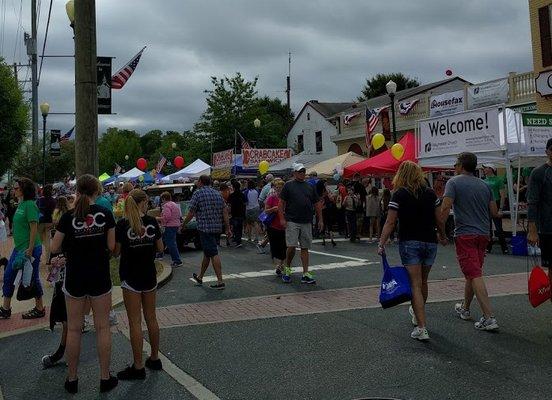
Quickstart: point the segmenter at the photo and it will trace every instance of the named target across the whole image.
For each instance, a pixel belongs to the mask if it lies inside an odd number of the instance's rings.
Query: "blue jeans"
[[[165,227],[163,238],[164,243],[168,247],[173,263],[181,263],[180,255],[178,250],[176,238],[178,227]]]
[[[403,266],[413,265],[432,266],[435,261],[437,250],[437,243],[425,242],[411,240],[399,242],[399,252]]]
[[[10,257],[8,264],[5,269],[4,274],[3,288],[2,289],[4,297],[9,298],[13,296],[15,289],[14,284],[18,271],[13,269],[13,264],[19,252],[14,249]],[[43,289],[40,281],[39,268],[42,251],[42,246],[40,245],[33,248],[32,257],[35,259],[32,263],[32,274],[31,281],[34,285],[37,293],[37,298],[43,296]]]

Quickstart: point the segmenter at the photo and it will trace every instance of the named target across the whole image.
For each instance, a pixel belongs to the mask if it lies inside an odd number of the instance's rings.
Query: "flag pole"
[[[233,158],[234,164],[234,174],[236,171],[236,165],[237,147],[237,131],[235,128],[234,133],[234,160]]]

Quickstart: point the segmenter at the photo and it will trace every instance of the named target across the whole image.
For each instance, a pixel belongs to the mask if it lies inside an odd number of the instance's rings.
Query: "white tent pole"
[[[521,114],[514,113],[514,119],[516,123],[516,132],[518,140],[518,168],[517,183],[516,202],[515,207],[514,224],[517,232],[517,226],[519,215],[519,200],[521,169],[521,156],[522,158],[521,152],[522,148],[521,143],[521,118],[522,118]],[[516,116],[520,115],[519,120]]]
[[[508,143],[507,127],[506,118],[506,111],[505,107],[502,108],[503,122],[503,128],[505,147],[504,155],[506,168],[507,185],[508,193],[508,198],[510,214],[510,219],[512,223],[514,222],[513,218],[514,210],[514,202],[513,183],[513,179],[509,154]],[[512,229],[512,235],[515,236],[517,232],[517,226],[513,224]]]

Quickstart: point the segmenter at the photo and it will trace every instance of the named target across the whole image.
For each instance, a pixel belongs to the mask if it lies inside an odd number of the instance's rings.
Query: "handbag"
[[[262,211],[264,212],[261,212],[258,218],[259,221],[266,226],[270,226],[272,222],[276,216],[276,213],[267,213],[266,211]]]
[[[23,301],[32,299],[38,297],[38,289],[37,291],[36,286],[33,281],[28,287],[25,287],[21,281],[18,288],[16,297],[18,301]]]
[[[539,266],[535,265],[531,271],[528,281],[528,290],[529,300],[532,306],[536,308],[543,303],[550,299],[551,295],[551,291],[550,282],[549,278],[545,271]]]
[[[396,266],[390,267],[385,254],[382,254],[383,274],[382,283],[381,283],[379,300],[382,307],[385,309],[412,300],[412,294],[410,280],[407,269],[403,266]]]

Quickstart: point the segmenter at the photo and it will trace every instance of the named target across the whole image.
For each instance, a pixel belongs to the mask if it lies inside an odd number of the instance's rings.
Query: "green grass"
[[[110,263],[110,270],[111,278],[113,286],[120,286],[121,282],[120,283],[119,272],[119,258],[115,259],[116,258],[111,258]],[[160,261],[155,261],[155,262],[157,274],[158,278],[159,276],[163,270],[163,267]]]

